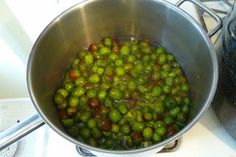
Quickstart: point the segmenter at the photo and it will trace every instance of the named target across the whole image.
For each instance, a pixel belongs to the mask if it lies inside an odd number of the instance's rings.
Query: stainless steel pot
[[[197,123],[202,114],[206,111],[212,100],[217,86],[218,76],[218,65],[216,56],[212,45],[206,32],[195,22],[195,20],[178,7],[187,0],[181,0],[176,6],[165,1],[161,0],[87,0],[71,8],[60,15],[49,24],[41,34],[34,45],[28,62],[27,73],[27,80],[29,92],[33,103],[40,116],[35,115],[26,121],[18,127],[18,134],[14,133],[16,128],[9,129],[11,130],[0,135],[0,150],[8,145],[21,137],[45,123],[61,136],[77,145],[90,150],[95,154],[104,156],[110,154],[119,156],[130,155],[139,155],[143,153],[152,153],[159,150],[168,143],[180,137],[195,124]],[[132,37],[150,40],[163,46],[170,52],[173,53],[177,60],[183,68],[191,87],[191,94],[192,104],[190,117],[188,125],[176,134],[157,144],[146,148],[141,149],[120,151],[108,150],[93,147],[80,142],[66,134],[60,122],[52,100],[53,94],[57,87],[60,85],[64,71],[79,49],[86,47],[91,43],[97,41],[106,36],[126,38]],[[217,21],[217,27],[207,34],[211,37],[221,26],[221,20],[212,11],[205,7],[197,0],[188,0],[203,9]],[[28,122],[32,125],[28,128]],[[22,126],[24,128],[22,133]]]

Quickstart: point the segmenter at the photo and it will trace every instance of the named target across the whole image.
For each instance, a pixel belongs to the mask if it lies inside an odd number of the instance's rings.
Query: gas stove
[[[30,50],[37,37],[47,24],[62,11],[79,2],[81,0],[23,0],[19,1],[15,0],[3,0],[0,3],[0,17],[0,48],[0,65],[1,75],[0,80],[2,84],[0,94],[0,132],[21,121],[31,115],[36,113],[30,100],[28,95],[25,78],[26,66]],[[159,152],[150,156],[154,157],[156,156],[165,157],[169,156],[176,157],[183,157],[187,156],[196,157],[208,157],[212,156],[217,157],[236,157],[236,142],[225,130],[216,116],[211,106],[209,109],[195,126],[185,133],[182,138],[171,146],[168,152],[164,151]],[[91,156],[87,151],[77,147],[57,134],[51,129],[45,125],[25,137],[8,149],[14,153],[0,153],[0,157],[5,157],[5,155],[13,155],[16,157],[47,157],[56,156],[61,157],[68,156],[72,157]],[[209,30],[214,26],[214,22],[206,15],[200,16],[202,12],[190,4],[185,4],[182,8],[196,19],[200,24],[205,25],[205,29]],[[213,9],[223,18],[230,8],[224,1],[208,1],[204,0],[204,4]],[[217,38],[218,33],[212,39],[213,44]],[[176,3],[178,0],[168,0],[172,3]],[[4,67],[10,67],[8,70]]]

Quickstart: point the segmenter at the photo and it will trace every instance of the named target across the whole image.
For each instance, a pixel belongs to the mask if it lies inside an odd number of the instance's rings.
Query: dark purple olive
[[[163,115],[162,115],[159,113],[154,113],[153,115],[153,119],[154,121],[163,120]]]
[[[119,47],[121,43],[119,39],[113,39],[113,42],[112,40],[113,47]]]
[[[171,125],[167,127],[167,137],[169,137],[175,134],[176,132],[176,130],[174,126],[172,125]]]
[[[141,132],[132,132],[131,135],[132,141],[133,139],[134,144],[138,145],[141,144],[142,140],[143,140],[143,136]]]
[[[131,98],[128,100],[128,104],[130,108],[132,108],[136,106],[137,102],[137,100],[133,98]]]

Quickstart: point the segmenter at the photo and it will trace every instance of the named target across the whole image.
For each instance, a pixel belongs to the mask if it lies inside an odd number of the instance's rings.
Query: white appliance
[[[51,20],[64,10],[81,1],[82,0],[1,0],[0,3],[0,132],[6,129],[27,117],[36,113],[29,98],[26,83],[26,67],[29,53],[32,46],[37,37]],[[153,157],[214,157],[236,157],[236,141],[233,140],[224,129],[216,117],[211,107],[209,109],[195,126],[186,133],[184,135],[181,139],[179,147],[176,151],[172,152],[152,154]],[[57,134],[47,126],[45,125],[18,141],[16,145],[7,151],[12,151],[17,150],[14,154],[15,157],[51,157],[55,156],[59,157],[63,157],[67,156],[72,157],[80,157],[74,145]],[[185,4],[182,8],[193,16],[197,20],[199,20],[195,7],[189,4]],[[220,1],[204,3],[208,6],[222,9],[226,12],[229,8]],[[206,16],[206,20],[209,27],[215,24]],[[0,157],[4,157],[12,154],[4,152],[0,152]],[[168,0],[172,3],[176,3],[178,0]]]

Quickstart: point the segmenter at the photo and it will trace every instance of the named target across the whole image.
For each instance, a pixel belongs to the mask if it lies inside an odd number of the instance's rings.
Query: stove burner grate
[[[177,151],[181,143],[181,139],[178,139],[173,142],[169,144],[160,151],[156,153],[168,153]],[[92,154],[90,151],[79,146],[76,146],[76,149],[80,156],[81,155],[83,157],[96,157],[96,155]]]

